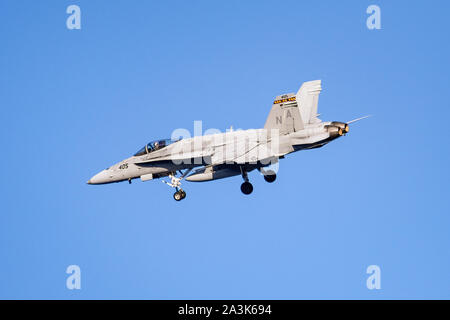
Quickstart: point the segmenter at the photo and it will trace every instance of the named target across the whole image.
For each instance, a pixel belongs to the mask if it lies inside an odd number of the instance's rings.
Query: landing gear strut
[[[180,201],[186,198],[186,192],[182,189],[181,188],[181,180],[183,180],[192,169],[187,169],[180,177],[176,177],[175,174],[177,173],[173,173],[169,174],[169,178],[172,180],[169,182],[162,180],[162,182],[176,189],[176,191],[173,195],[173,197],[176,201]]]
[[[244,183],[241,184],[241,191],[246,195],[248,195],[252,193],[253,191],[253,187],[251,183],[249,181],[247,172],[242,166],[241,169],[241,173],[244,180]]]

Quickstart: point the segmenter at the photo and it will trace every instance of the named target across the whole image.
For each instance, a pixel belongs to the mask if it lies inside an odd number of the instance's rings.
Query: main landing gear
[[[248,195],[252,193],[253,191],[253,185],[249,182],[245,182],[241,184],[241,189],[242,193],[245,193],[243,194]]]
[[[248,175],[248,174],[244,167],[241,167],[240,170],[241,170],[241,174],[244,180],[244,181],[241,185],[241,191],[246,195],[250,195],[253,191],[253,185],[249,182]],[[262,174],[263,174],[265,181],[269,183],[273,183],[276,179],[276,172],[272,170],[267,170],[259,169]]]
[[[276,179],[276,173],[272,171],[269,171],[265,172],[263,176],[264,176],[264,180],[269,183],[273,183]]]
[[[274,174],[275,175],[270,175],[264,176],[265,181],[269,183],[273,183],[276,179],[276,175]]]
[[[247,171],[242,167],[241,168],[241,173],[244,180],[244,183],[241,184],[241,191],[246,195],[248,195],[252,193],[253,191],[253,185],[249,182],[248,175]]]
[[[259,168],[260,173],[263,175],[265,181],[269,183],[273,183],[276,179],[276,173],[274,170],[270,169]]]
[[[183,180],[189,173],[192,169],[187,169],[180,177],[176,177],[176,173],[173,173],[169,174],[169,178],[172,180],[169,182],[162,180],[162,182],[176,189],[176,191],[173,195],[173,197],[176,201],[180,201],[186,198],[186,192],[182,189],[181,188],[181,180]]]

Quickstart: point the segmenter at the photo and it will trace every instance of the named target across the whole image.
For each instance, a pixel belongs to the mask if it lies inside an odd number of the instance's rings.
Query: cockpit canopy
[[[150,142],[145,146],[138,151],[134,156],[141,156],[154,151],[159,150],[179,140],[164,139],[162,140],[155,140]]]

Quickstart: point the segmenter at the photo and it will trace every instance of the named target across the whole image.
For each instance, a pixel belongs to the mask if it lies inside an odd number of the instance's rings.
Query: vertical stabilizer
[[[294,93],[281,95],[276,97],[273,103],[272,108],[266,121],[264,128],[269,130],[272,129],[279,129],[280,134],[286,134],[297,131],[302,130],[304,127],[302,119],[299,110],[297,106],[296,97]]]
[[[322,89],[321,84],[321,80],[316,80],[303,83],[296,95],[296,100],[300,110],[301,117],[306,125],[320,121],[317,117],[318,105],[319,95]]]

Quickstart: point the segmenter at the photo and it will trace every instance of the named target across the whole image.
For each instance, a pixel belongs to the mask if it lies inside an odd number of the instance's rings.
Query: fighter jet
[[[139,178],[144,181],[168,177],[169,181],[162,181],[176,190],[172,197],[178,202],[186,197],[186,193],[181,187],[182,180],[197,182],[210,181],[240,175],[244,181],[241,185],[241,191],[246,195],[252,194],[253,188],[247,173],[256,169],[262,173],[266,181],[272,184],[276,179],[276,172],[273,168],[278,164],[278,160],[293,152],[318,148],[322,147],[332,141],[346,135],[349,131],[349,124],[367,117],[367,116],[347,122],[334,121],[322,122],[318,117],[318,98],[322,89],[320,80],[304,82],[297,93],[290,93],[277,96],[274,101],[263,129],[237,130],[230,130],[226,132],[180,139],[176,137],[151,141],[132,156],[117,163],[93,176],[87,183],[94,185],[133,180]]]

